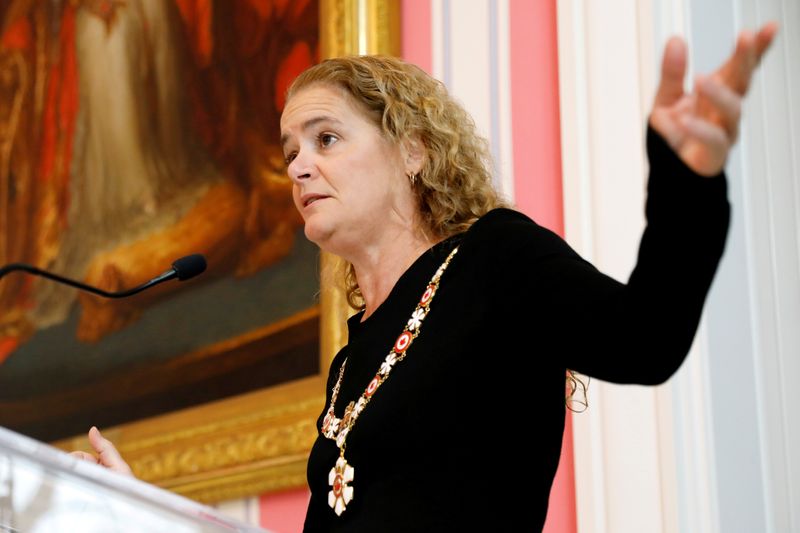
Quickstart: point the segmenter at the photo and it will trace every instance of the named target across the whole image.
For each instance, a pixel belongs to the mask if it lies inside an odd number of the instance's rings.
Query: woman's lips
[[[308,194],[301,197],[302,204],[304,208],[320,200],[328,198],[328,196],[319,194]]]

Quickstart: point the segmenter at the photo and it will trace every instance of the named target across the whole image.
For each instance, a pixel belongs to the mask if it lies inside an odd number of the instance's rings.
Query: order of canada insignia
[[[353,488],[348,485],[354,479],[354,470],[341,455],[337,460],[335,465],[331,470],[329,474],[329,483],[332,488],[328,495],[328,500],[329,506],[333,508],[337,515],[341,515],[353,497]]]

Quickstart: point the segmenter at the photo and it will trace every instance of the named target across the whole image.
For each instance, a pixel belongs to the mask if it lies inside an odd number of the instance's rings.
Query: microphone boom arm
[[[18,271],[22,271],[49,279],[86,291],[108,298],[124,298],[138,293],[154,285],[168,280],[177,276],[177,272],[173,269],[168,270],[159,276],[143,284],[128,290],[116,292],[108,292],[56,274],[39,269],[31,265],[22,263],[11,263],[0,268],[0,278],[11,272]]]
[[[172,263],[172,268],[141,285],[127,290],[116,292],[110,292],[46,271],[25,263],[13,263],[0,267],[0,278],[11,272],[22,271],[45,278],[107,298],[124,298],[138,293],[157,284],[177,277],[180,281],[189,279],[203,272],[206,268],[205,258],[199,254],[193,254],[179,259]]]

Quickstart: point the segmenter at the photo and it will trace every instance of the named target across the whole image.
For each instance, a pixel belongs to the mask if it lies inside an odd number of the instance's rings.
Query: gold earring
[[[417,178],[417,174],[414,174],[414,173],[410,171],[406,174],[412,186],[416,185]]]

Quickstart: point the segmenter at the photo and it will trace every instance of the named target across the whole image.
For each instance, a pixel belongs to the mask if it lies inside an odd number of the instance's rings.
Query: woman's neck
[[[382,246],[377,246],[364,250],[360,257],[351,260],[354,267],[357,281],[365,302],[365,310],[362,320],[366,320],[386,299],[404,272],[427,250],[437,242],[415,233],[402,235],[389,240]]]

